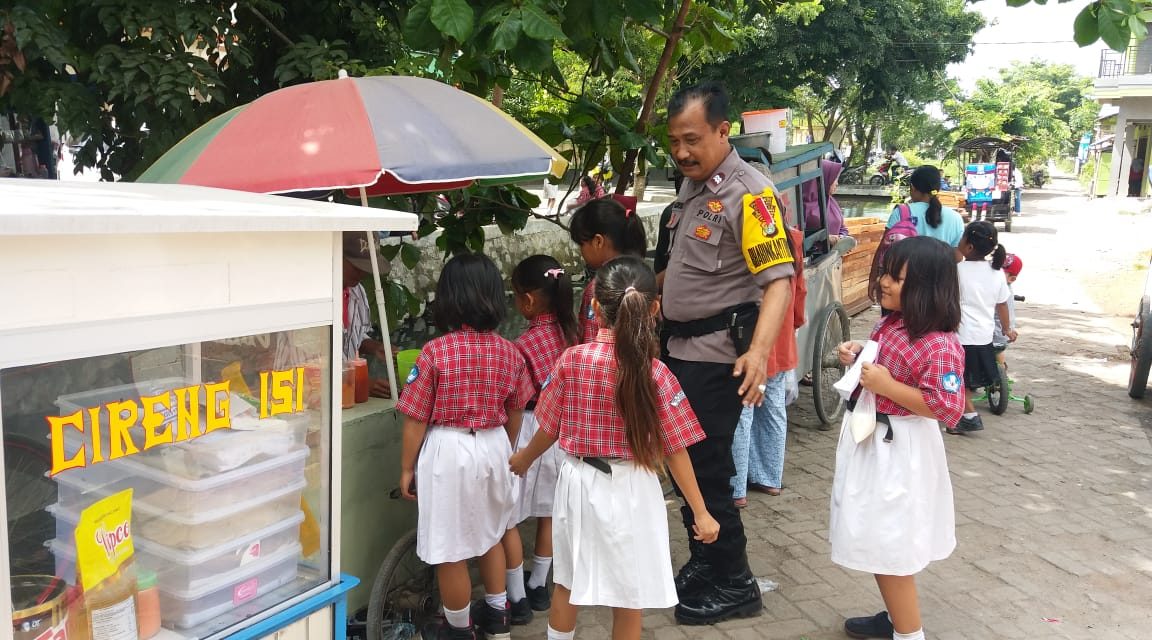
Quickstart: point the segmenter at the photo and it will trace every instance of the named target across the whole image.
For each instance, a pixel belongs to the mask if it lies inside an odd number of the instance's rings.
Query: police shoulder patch
[[[754,274],[776,265],[792,262],[793,257],[782,215],[781,209],[771,187],[766,187],[760,194],[745,194],[743,198],[743,225],[741,247],[749,270]]]
[[[941,377],[941,386],[942,390],[948,393],[955,394],[959,392],[961,387],[960,375],[954,371],[950,371]]]

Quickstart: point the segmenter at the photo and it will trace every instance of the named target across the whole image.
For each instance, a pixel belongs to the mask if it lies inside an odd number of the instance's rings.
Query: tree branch
[[[246,5],[249,10],[274,34],[290,46],[294,46],[294,42],[281,31],[265,16],[256,8],[250,5]]]

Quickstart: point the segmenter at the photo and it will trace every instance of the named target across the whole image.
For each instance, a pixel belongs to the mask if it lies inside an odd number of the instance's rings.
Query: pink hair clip
[[[566,272],[561,268],[554,268],[546,271],[545,274],[546,277],[555,278],[559,278]]]

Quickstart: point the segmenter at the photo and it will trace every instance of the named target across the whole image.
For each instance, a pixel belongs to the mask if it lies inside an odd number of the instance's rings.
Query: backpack
[[[879,301],[878,283],[884,262],[885,254],[890,247],[901,240],[912,237],[916,237],[918,233],[916,225],[912,218],[909,205],[902,203],[899,207],[899,220],[891,227],[886,229],[875,252],[869,276],[869,294],[875,303]]]

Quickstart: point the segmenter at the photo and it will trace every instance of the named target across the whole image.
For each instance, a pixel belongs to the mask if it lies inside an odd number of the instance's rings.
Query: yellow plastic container
[[[397,352],[395,355],[397,371],[397,382],[401,389],[405,386],[411,370],[415,364],[421,350],[417,349],[410,349]]]

